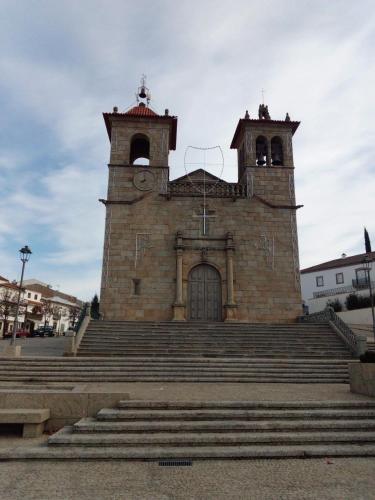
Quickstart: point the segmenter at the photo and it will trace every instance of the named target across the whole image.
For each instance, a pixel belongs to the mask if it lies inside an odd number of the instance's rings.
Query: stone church
[[[110,320],[289,322],[301,314],[301,301],[296,216],[296,211],[292,138],[299,125],[287,115],[285,120],[272,120],[265,105],[260,105],[257,118],[251,118],[248,113],[238,121],[230,147],[238,152],[238,181],[234,183],[224,181],[201,168],[176,179],[172,179],[168,162],[169,150],[176,150],[177,118],[167,111],[161,116],[150,108],[147,90],[144,85],[139,90],[137,106],[123,113],[114,108],[112,112],[103,114],[111,147],[107,199],[100,200],[106,208],[105,235],[100,305],[103,319]],[[140,158],[145,158],[144,165],[138,163]]]

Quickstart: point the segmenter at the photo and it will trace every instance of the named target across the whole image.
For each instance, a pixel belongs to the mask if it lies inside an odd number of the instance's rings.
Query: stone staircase
[[[120,400],[117,408],[100,410],[96,418],[83,418],[72,426],[65,427],[49,438],[48,449],[36,451],[34,458],[111,458],[155,460],[168,459],[276,458],[344,456],[375,456],[375,401],[313,401],[301,402],[239,401],[233,402],[221,401],[161,402]]]
[[[82,341],[77,358],[4,358],[0,360],[0,381],[44,383],[57,382],[211,382],[315,383],[348,383],[348,362],[351,356],[345,345],[327,324],[250,324],[143,322],[120,322],[92,321]]]
[[[292,359],[232,358],[164,357],[147,357],[95,358],[33,358],[27,357],[16,359],[4,358],[0,360],[0,381],[23,383],[43,383],[62,382],[67,383],[94,382],[186,382],[279,383],[348,383],[348,361],[344,359]]]
[[[308,359],[347,359],[351,356],[345,345],[327,324],[247,324],[243,323],[155,322],[135,322],[91,321],[80,345],[78,356],[168,357],[172,356],[183,357],[263,358]]]

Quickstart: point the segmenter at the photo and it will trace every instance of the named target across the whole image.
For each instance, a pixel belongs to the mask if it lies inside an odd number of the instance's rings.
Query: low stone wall
[[[375,363],[362,363],[358,361],[354,361],[349,363],[349,367],[350,387],[351,392],[368,396],[375,397]]]
[[[121,391],[108,393],[98,392],[84,385],[60,388],[56,387],[52,388],[43,388],[39,389],[30,387],[21,389],[6,387],[0,388],[0,408],[5,409],[10,409],[25,408],[32,409],[49,408],[51,416],[45,426],[47,431],[53,432],[61,428],[65,425],[73,424],[83,417],[93,417],[102,408],[110,408],[116,406],[119,401],[129,399],[129,394]]]
[[[359,309],[347,311],[337,312],[338,316],[345,322],[350,324],[363,325],[372,325],[372,317],[371,308],[362,308],[364,309]]]

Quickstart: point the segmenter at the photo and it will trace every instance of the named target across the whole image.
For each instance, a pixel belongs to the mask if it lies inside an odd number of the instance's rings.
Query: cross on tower
[[[202,219],[202,235],[204,236],[208,235],[209,227],[208,222],[209,224],[209,219],[213,219],[217,217],[216,216],[212,214],[210,216],[206,205],[203,205],[201,214],[194,215],[193,217]]]

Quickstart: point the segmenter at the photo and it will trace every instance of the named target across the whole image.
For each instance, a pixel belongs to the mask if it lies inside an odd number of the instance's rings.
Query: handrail
[[[85,302],[83,307],[82,309],[76,325],[74,327],[74,331],[77,333],[79,330],[84,319],[87,314],[89,305],[91,305],[87,302]]]
[[[333,329],[346,344],[353,355],[358,356],[364,353],[366,350],[367,345],[366,338],[355,334],[351,329],[335,312],[332,307],[328,307],[321,311],[300,317],[299,322],[316,323],[328,322]]]

